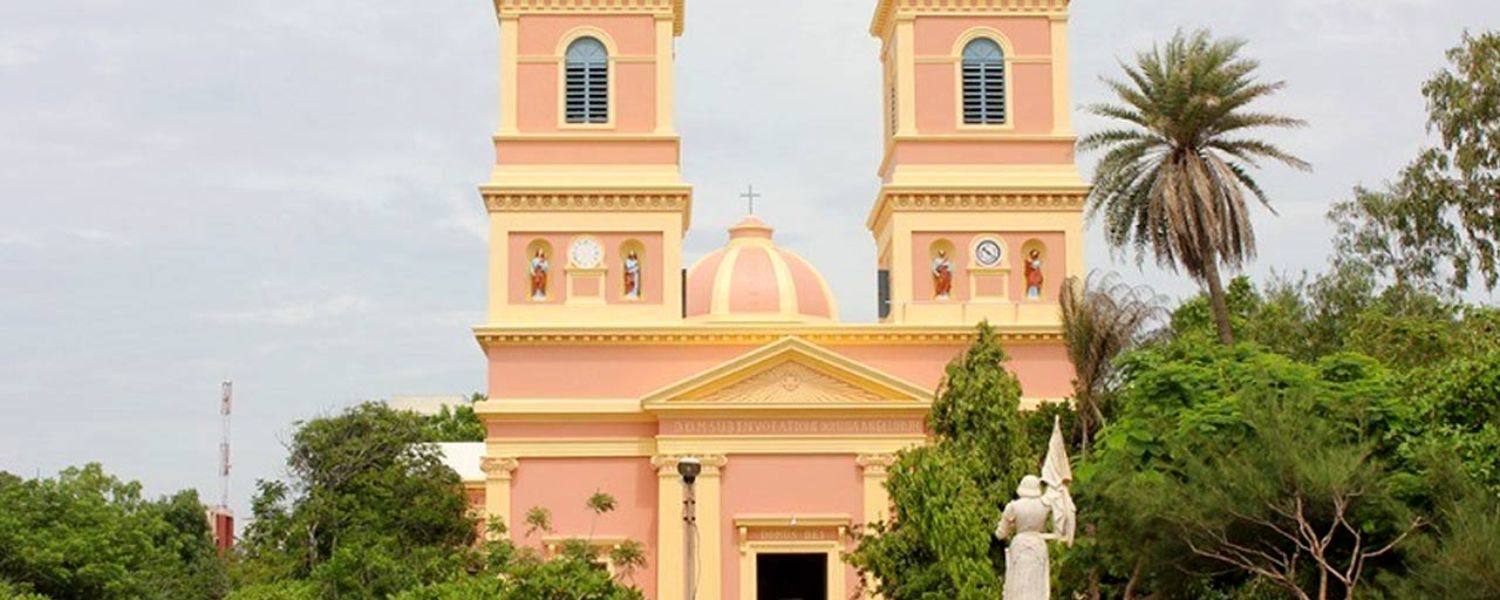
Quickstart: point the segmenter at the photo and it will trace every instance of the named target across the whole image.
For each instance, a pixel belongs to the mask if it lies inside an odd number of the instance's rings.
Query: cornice
[[[1085,187],[1077,190],[1065,191],[953,191],[921,191],[883,190],[867,220],[867,227],[876,233],[892,213],[906,211],[940,212],[1004,211],[1009,212],[1038,211],[1043,212],[1082,211],[1090,191]]]
[[[923,14],[971,16],[978,14],[1034,15],[1054,17],[1066,16],[1071,0],[881,0],[876,9],[870,28],[871,35],[883,38],[894,22],[902,16]]]
[[[965,345],[972,342],[975,334],[973,328],[965,326],[943,327],[919,327],[870,324],[798,328],[777,327],[773,328],[732,327],[668,326],[649,328],[530,328],[476,327],[473,332],[483,347],[524,346],[672,345],[677,346],[708,345],[765,345],[790,337],[795,337],[820,346],[880,345]],[[1053,328],[999,328],[997,334],[1002,342],[1014,344],[1050,344],[1063,342],[1060,330]]]
[[[651,189],[606,191],[525,189],[507,189],[486,186],[479,188],[489,212],[530,212],[549,211],[604,212],[688,212],[691,208],[691,190],[687,188],[677,189]]]
[[[680,36],[684,30],[685,0],[494,0],[495,8],[499,19],[512,18],[525,14],[570,14],[583,13],[606,14],[641,14],[673,19],[674,25],[674,35]]]

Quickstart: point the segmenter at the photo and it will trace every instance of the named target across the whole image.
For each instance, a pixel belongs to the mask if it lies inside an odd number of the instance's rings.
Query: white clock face
[[[987,239],[980,242],[975,249],[975,258],[979,265],[985,267],[993,267],[999,264],[1003,257],[1003,251],[1001,246],[997,240]]]
[[[601,264],[603,257],[603,250],[598,241],[591,238],[580,238],[572,243],[569,253],[570,260],[575,267],[587,269],[597,268]]]

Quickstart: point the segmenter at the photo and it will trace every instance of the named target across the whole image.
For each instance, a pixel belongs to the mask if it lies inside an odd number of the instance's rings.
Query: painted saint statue
[[[536,301],[545,300],[547,296],[548,275],[550,270],[550,264],[543,249],[537,249],[529,264],[528,272],[530,280],[530,289],[531,299]]]
[[[1071,546],[1076,532],[1076,508],[1068,491],[1072,475],[1060,429],[1060,422],[1055,418],[1053,433],[1041,477],[1029,475],[1023,478],[1016,491],[1018,498],[1006,505],[994,534],[998,539],[1010,541],[1006,551],[1006,567],[1002,600],[1050,600],[1050,570],[1048,541],[1061,541]],[[1043,482],[1047,488],[1044,494]]]
[[[636,251],[631,251],[624,261],[623,278],[624,276],[624,297],[628,299],[640,299],[641,275],[641,265]]]
[[[1026,298],[1034,300],[1041,299],[1044,280],[1042,269],[1043,264],[1040,251],[1036,249],[1032,249],[1025,261]]]
[[[951,297],[953,281],[953,267],[944,250],[939,250],[932,264],[932,273],[934,284],[935,297],[940,300],[946,300]]]

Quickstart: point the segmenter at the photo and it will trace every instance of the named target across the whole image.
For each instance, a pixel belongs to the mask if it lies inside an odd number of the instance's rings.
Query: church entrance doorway
[[[793,554],[765,553],[756,555],[756,566],[757,600],[828,600],[828,576],[830,555],[823,553]]]

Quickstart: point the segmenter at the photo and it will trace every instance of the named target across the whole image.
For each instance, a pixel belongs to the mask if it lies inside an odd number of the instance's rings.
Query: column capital
[[[652,465],[658,469],[659,476],[666,477],[677,475],[677,466],[681,459],[691,456],[699,459],[703,467],[702,476],[717,476],[728,463],[728,457],[720,454],[698,455],[685,455],[657,455],[652,458]]]
[[[861,454],[856,457],[856,463],[862,469],[863,473],[866,477],[884,477],[890,467],[894,465],[896,458],[893,454]]]
[[[487,475],[489,479],[510,479],[515,471],[519,466],[519,462],[516,458],[508,457],[485,457],[481,459],[480,468]]]

